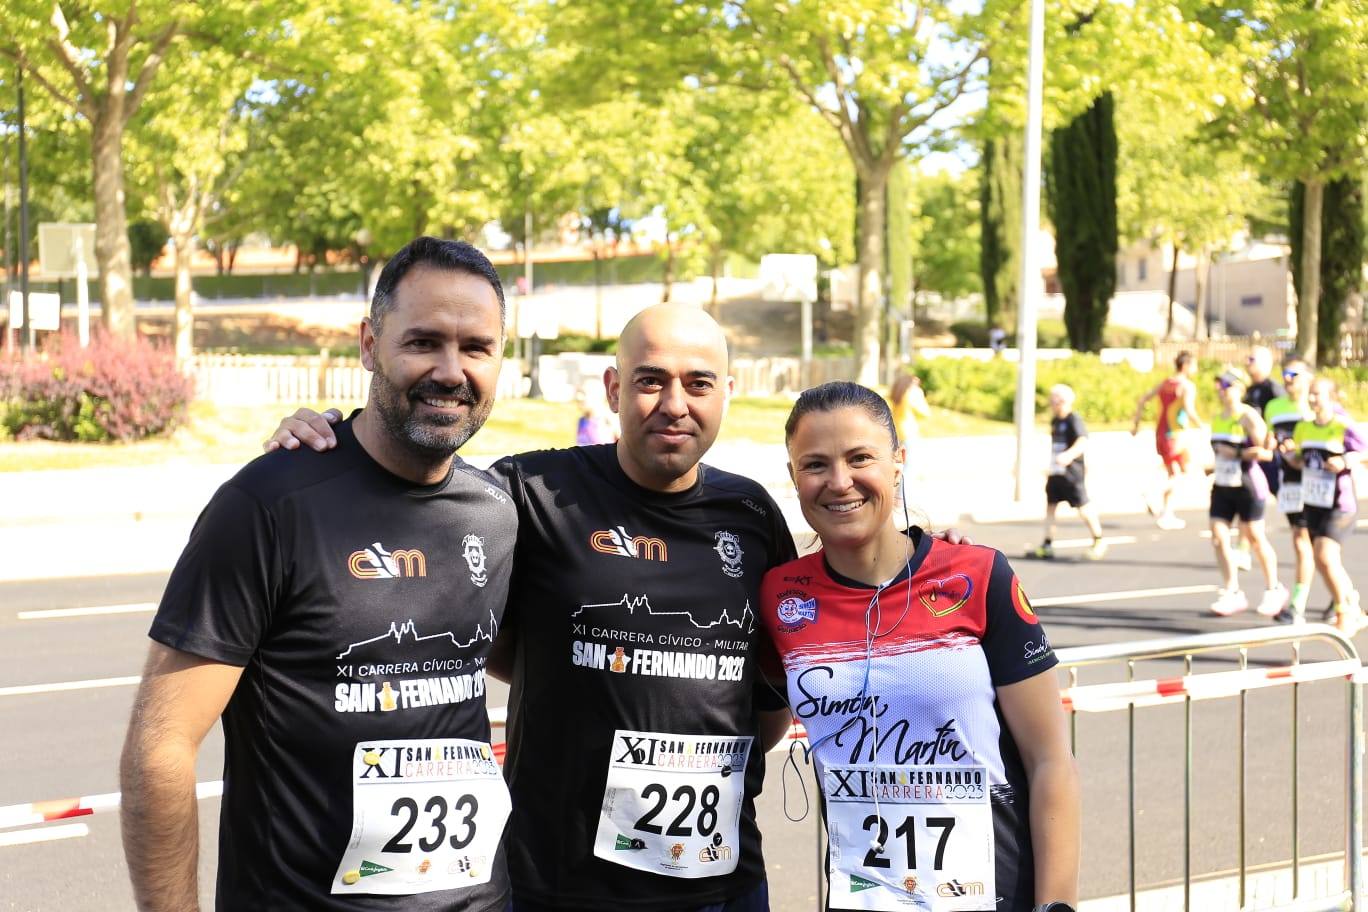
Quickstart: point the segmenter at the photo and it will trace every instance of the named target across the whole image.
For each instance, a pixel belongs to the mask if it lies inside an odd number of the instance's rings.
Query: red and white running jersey
[[[1019,753],[999,711],[995,690],[1052,669],[1058,660],[1004,554],[982,546],[950,545],[913,530],[913,554],[902,574],[880,588],[850,580],[832,570],[820,551],[774,568],[764,577],[760,614],[782,661],[791,708],[808,732],[824,799],[830,840],[828,908],[871,910],[923,909],[938,912],[1031,910],[1034,898],[1027,785]]]

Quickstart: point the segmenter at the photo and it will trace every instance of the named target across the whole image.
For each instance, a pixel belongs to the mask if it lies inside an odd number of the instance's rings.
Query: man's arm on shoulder
[[[794,720],[792,712],[786,707],[778,710],[762,710],[759,714],[759,738],[762,749],[766,752],[772,749],[786,738]]]
[[[221,714],[236,687],[244,669],[152,643],[134,706],[120,764],[122,797],[121,822],[125,855],[138,909],[172,912],[198,909],[198,819],[195,786],[195,764],[200,743]]]
[[[331,407],[320,414],[307,408],[300,408],[293,415],[285,417],[272,435],[263,445],[264,452],[272,452],[278,449],[293,450],[305,445],[319,452],[336,447],[337,437],[331,426],[342,420],[341,410]]]

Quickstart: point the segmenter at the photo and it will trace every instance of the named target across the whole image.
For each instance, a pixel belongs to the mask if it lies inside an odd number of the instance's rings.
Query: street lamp
[[[1022,253],[1019,283],[1018,334],[1017,346],[1019,355],[1015,409],[1016,438],[1015,501],[1024,500],[1027,452],[1034,423],[1037,313],[1041,280],[1038,252],[1039,245],[1044,34],[1044,0],[1031,0],[1029,43],[1028,94],[1022,197]]]

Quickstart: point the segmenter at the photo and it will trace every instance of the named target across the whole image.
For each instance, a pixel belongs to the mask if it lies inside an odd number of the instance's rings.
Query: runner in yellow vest
[[[1331,592],[1334,620],[1342,631],[1352,635],[1366,625],[1358,594],[1342,562],[1342,543],[1356,525],[1357,496],[1351,470],[1353,463],[1362,459],[1366,443],[1352,420],[1341,412],[1337,414],[1337,392],[1334,381],[1321,377],[1311,383],[1309,402],[1313,417],[1296,425],[1293,436],[1294,449],[1284,453],[1287,462],[1302,471],[1302,494],[1308,530],[1311,537],[1316,565]]]

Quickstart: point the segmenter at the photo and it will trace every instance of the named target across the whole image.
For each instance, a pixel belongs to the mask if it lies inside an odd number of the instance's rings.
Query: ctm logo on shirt
[[[386,579],[427,577],[427,564],[425,554],[419,549],[402,549],[386,550],[378,541],[365,548],[352,552],[348,558],[348,569],[352,576],[358,579]]]
[[[625,557],[659,561],[668,561],[666,544],[662,539],[643,536],[633,536],[620,525],[613,529],[594,531],[590,537],[590,545],[594,551],[605,554]]]

